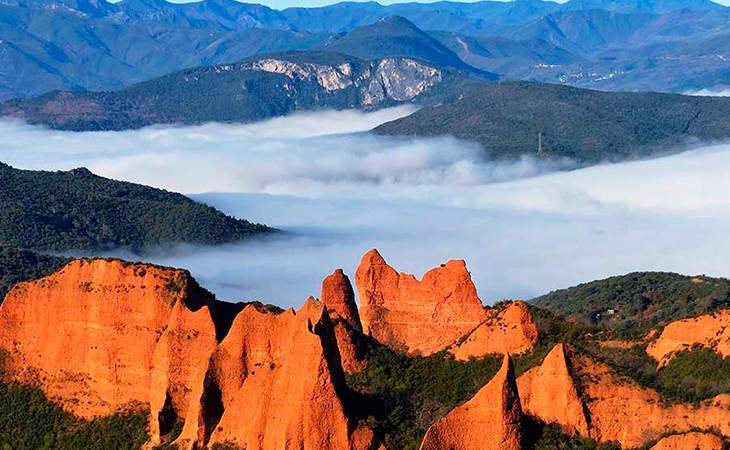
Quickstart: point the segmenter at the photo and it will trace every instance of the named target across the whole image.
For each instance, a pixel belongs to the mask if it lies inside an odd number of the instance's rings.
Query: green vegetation
[[[502,363],[501,355],[494,355],[462,362],[457,361],[445,351],[428,357],[409,357],[374,342],[369,342],[366,355],[367,365],[363,371],[348,377],[348,383],[358,395],[352,402],[357,405],[355,413],[368,422],[379,436],[384,439],[387,447],[404,450],[418,449],[424,434],[428,427],[451,410],[469,399],[495,375]],[[589,328],[582,325],[568,322],[548,311],[532,307],[533,312],[541,337],[541,342],[533,351],[514,359],[516,375],[520,374],[539,364],[548,352],[559,342],[574,341],[580,342]]]
[[[618,348],[602,346],[599,342],[592,341],[581,344],[577,348],[611,367],[619,374],[627,377],[642,386],[657,391],[665,403],[672,404],[683,402],[697,404],[722,393],[730,393],[730,358],[725,358],[710,349],[697,347],[677,353],[670,363],[657,371],[657,362],[647,355],[644,346],[636,345],[629,348]]]
[[[543,134],[544,150],[540,157],[551,158],[558,165],[563,164],[563,158],[569,158],[580,164],[593,164],[608,161],[617,161],[639,156],[647,157],[675,148],[682,148],[692,139],[706,142],[730,138],[730,129],[726,118],[730,116],[730,100],[655,93],[602,92],[557,85],[523,82],[505,82],[468,93],[454,103],[422,109],[411,115],[379,126],[375,130],[378,134],[426,137],[449,135],[478,142],[483,145],[489,156],[498,159],[508,159],[537,153],[539,132]]]
[[[335,53],[309,51],[265,54],[222,66],[200,67],[176,72],[116,91],[106,92],[52,92],[37,98],[5,102],[0,109],[0,115],[22,116],[25,121],[58,129],[78,131],[117,130],[135,129],[155,124],[197,124],[211,122],[253,122],[286,115],[298,111],[325,109],[369,109],[392,106],[403,103],[386,97],[376,104],[366,102],[370,81],[376,81],[379,60],[364,60]],[[327,90],[314,75],[291,79],[285,74],[249,69],[252,61],[274,58],[298,64],[315,64],[335,66],[350,64],[352,78],[363,81],[335,90]],[[416,99],[429,104],[439,104],[447,99],[456,99],[465,92],[483,87],[487,81],[453,69],[442,69],[438,84]],[[410,70],[404,70],[395,74],[402,83],[416,84],[423,81]]]
[[[77,418],[46,398],[44,394],[37,388],[7,380],[3,369],[7,355],[0,352],[0,450],[110,450],[140,450],[148,439],[147,425],[148,413],[141,408],[131,406],[112,415],[88,421]]]
[[[672,321],[704,314],[730,307],[730,280],[717,278],[702,277],[689,277],[673,273],[655,272],[638,272],[587,283],[566,289],[555,291],[532,300],[535,305],[549,309],[565,317],[593,325],[605,325],[624,337],[636,337],[659,325],[663,325]]]
[[[666,396],[688,402],[695,402],[713,397],[722,393],[730,393],[730,358],[724,358],[713,350],[705,348],[694,348],[689,351],[680,351],[670,363],[659,372],[657,379],[662,391]]]
[[[4,450],[43,450],[47,449],[62,450],[139,450],[147,440],[147,413],[141,410],[133,409],[119,412],[111,416],[89,421],[83,421],[75,418],[45,398],[41,390],[15,383],[0,383],[0,447]]]
[[[44,277],[49,275],[62,267],[68,262],[67,258],[39,254],[29,251],[10,246],[0,244],[0,304],[4,300],[5,296],[16,283]]]
[[[43,251],[98,250],[117,248],[128,248],[134,251],[142,251],[153,247],[181,243],[214,245],[239,241],[257,233],[271,232],[272,228],[227,216],[217,210],[179,194],[135,184],[107,179],[94,175],[86,169],[77,169],[67,172],[50,172],[18,170],[0,163],[0,242],[20,247]]]
[[[543,425],[545,424],[532,424],[529,435],[534,436],[535,440],[532,448],[535,450],[621,450],[619,445],[612,443],[598,444],[594,439],[579,437],[575,437],[565,434],[559,425],[553,424]]]
[[[359,413],[369,418],[368,422],[374,429],[376,433],[384,438],[386,447],[405,450],[417,450],[427,428],[436,420],[472,396],[495,375],[501,364],[501,359],[497,356],[464,362],[458,362],[444,352],[427,357],[408,357],[383,346],[373,343],[368,350],[366,370],[348,377],[348,383],[358,392],[364,394],[364,399],[359,399],[358,403],[368,405]]]

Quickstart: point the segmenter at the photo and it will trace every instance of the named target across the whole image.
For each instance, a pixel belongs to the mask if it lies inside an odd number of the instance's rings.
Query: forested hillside
[[[271,228],[228,216],[217,210],[179,194],[136,184],[112,180],[97,176],[85,169],[77,169],[67,172],[53,172],[18,170],[0,163],[0,242],[29,249],[52,251],[83,250],[98,250],[124,248],[139,251],[159,246],[184,243],[213,245],[240,241],[257,234],[272,232]]]
[[[730,307],[730,280],[703,276],[691,277],[674,273],[656,272],[637,272],[595,281],[549,293],[533,300],[534,304],[565,316],[585,323],[606,325],[612,328],[630,330],[639,333],[657,325],[662,325],[675,320],[702,315]]]
[[[544,157],[559,158],[566,157],[581,163],[595,163],[653,156],[671,149],[680,149],[699,142],[711,142],[730,138],[730,99],[714,97],[696,97],[672,94],[603,92],[556,85],[525,82],[502,82],[465,95],[455,103],[422,109],[411,115],[379,126],[374,130],[380,134],[426,137],[448,135],[481,143],[491,157],[502,159],[528,154]],[[543,135],[543,152],[538,154],[538,135]]]

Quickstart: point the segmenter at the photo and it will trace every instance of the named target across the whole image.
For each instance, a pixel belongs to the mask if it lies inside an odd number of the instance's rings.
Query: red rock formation
[[[177,420],[185,420],[184,414],[199,397],[194,396],[191,387],[204,378],[209,358],[218,343],[216,337],[216,330],[208,308],[205,307],[194,313],[185,307],[178,301],[172,311],[168,326],[159,340],[154,352],[149,397],[151,416],[150,420],[152,443],[159,443],[159,437],[169,433]]]
[[[182,434],[178,442],[188,448],[195,442],[199,444],[230,443],[251,450],[301,449],[306,450],[370,450],[375,448],[372,432],[346,417],[338,392],[345,382],[338,358],[333,327],[323,304],[310,299],[300,311],[275,314],[259,311],[253,306],[246,307],[236,318],[227,336],[213,354],[204,385],[197,420],[189,416]]]
[[[321,300],[327,308],[331,316],[338,317],[345,321],[355,330],[362,331],[362,327],[353,289],[348,277],[344,273],[342,269],[338,269],[323,280],[321,294]]]
[[[527,304],[522,301],[516,301],[501,310],[493,310],[489,311],[492,316],[474,330],[467,339],[449,350],[457,360],[465,361],[473,357],[478,357],[496,353],[520,354],[531,350],[538,341],[538,330]]]
[[[569,433],[590,436],[589,423],[586,410],[575,383],[564,345],[560,343],[549,353],[540,366],[531,369],[521,376],[517,381],[522,407],[526,413],[538,418],[545,423],[561,423]]]
[[[366,365],[364,357],[361,350],[358,346],[356,338],[358,332],[338,320],[336,318],[333,324],[342,367],[346,374],[351,374],[356,373],[364,369]]]
[[[167,328],[174,310],[178,318],[195,316],[196,322],[211,322],[210,315],[204,305],[210,298],[185,271],[103,260],[75,260],[56,273],[37,281],[19,284],[10,291],[0,309],[0,343],[11,355],[10,366],[16,377],[22,380],[37,380],[42,390],[66,409],[82,417],[110,414],[121,406],[134,402],[148,404],[157,344]],[[185,332],[186,325],[177,320],[167,340],[173,346],[171,333]],[[175,367],[180,362],[169,360],[169,367]],[[160,361],[159,372],[165,364]],[[175,401],[187,401],[176,397]]]
[[[357,345],[353,338],[355,334],[362,332],[362,327],[351,283],[342,270],[338,269],[324,280],[322,284],[321,299],[333,320],[335,332],[344,371],[349,374],[361,371],[365,366],[364,360],[358,349]]]
[[[521,398],[525,400],[525,409],[532,415],[562,424],[579,432],[582,422],[576,412],[574,388],[578,387],[586,417],[589,421],[589,436],[600,442],[617,441],[624,447],[632,448],[641,446],[668,433],[686,432],[696,428],[717,430],[725,435],[730,435],[730,409],[710,401],[698,408],[685,404],[664,406],[659,393],[643,388],[634,381],[617,376],[607,366],[582,355],[571,356],[569,352],[563,352],[567,357],[565,365],[571,369],[573,384],[553,377],[556,368],[560,367],[560,354],[551,354],[539,368],[531,369],[518,380]],[[566,409],[558,408],[541,398],[544,394],[538,390],[547,390],[553,398],[568,399]]]
[[[495,377],[471,399],[463,405],[453,410],[446,416],[432,425],[427,432],[420,448],[422,450],[517,450],[523,448],[523,440],[522,413],[511,359],[506,354],[502,367]]]
[[[399,274],[385,262],[377,250],[372,250],[364,256],[358,269],[355,278],[361,304],[360,315],[364,331],[380,342],[398,350],[412,354],[431,355],[455,343],[460,337],[473,330],[489,317],[479,298],[464,261],[451,261],[426,273],[421,281],[408,274]]]
[[[340,395],[345,383],[335,333],[324,305],[311,299],[298,313],[290,311],[279,314],[251,305],[243,309],[215,302],[186,271],[108,260],[77,260],[47,278],[14,287],[0,307],[0,345],[9,352],[9,373],[22,381],[35,380],[42,390],[69,411],[84,417],[106,415],[133,402],[149,407],[153,445],[179,420],[185,420],[183,431],[177,442],[186,450],[195,445],[234,442],[250,450],[310,449],[315,450],[374,450],[376,443],[371,429],[346,417]]]
[[[663,438],[652,447],[651,450],[723,450],[723,442],[718,436],[709,433],[691,432],[684,434],[674,435]]]
[[[677,321],[668,324],[657,339],[648,346],[647,353],[659,362],[660,366],[668,363],[672,358],[675,352],[688,349],[695,345],[711,348],[724,357],[730,356],[730,310],[724,310],[716,314],[701,316],[694,318]]]

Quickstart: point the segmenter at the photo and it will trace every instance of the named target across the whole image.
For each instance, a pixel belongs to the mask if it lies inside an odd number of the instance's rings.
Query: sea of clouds
[[[505,298],[527,298],[586,281],[641,270],[655,270],[721,276],[730,274],[726,234],[730,228],[730,145],[715,145],[656,159],[565,171],[571,162],[526,158],[506,164],[489,161],[478,145],[449,138],[415,140],[377,136],[367,132],[376,125],[413,112],[408,106],[370,113],[350,111],[300,114],[249,125],[210,124],[196,127],[155,127],[125,132],[73,133],[51,131],[16,121],[0,121],[3,140],[0,161],[25,169],[62,170],[85,166],[96,174],[186,193],[233,215],[287,230],[289,235],[214,248],[181,246],[144,257],[152,262],[189,268],[202,284],[227,301],[257,300],[284,306],[298,306],[310,295],[318,295],[322,278],[338,267],[352,276],[363,253],[376,246],[395,269],[420,275],[448,259],[465,259],[486,304]],[[140,258],[120,252],[116,256]]]

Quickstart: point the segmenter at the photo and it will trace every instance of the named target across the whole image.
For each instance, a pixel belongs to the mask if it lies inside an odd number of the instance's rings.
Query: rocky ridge
[[[478,391],[476,395],[463,405],[455,409],[431,426],[427,432],[420,449],[425,450],[519,450],[523,448],[524,434],[522,411],[516,383],[513,363],[509,356],[505,355],[501,369],[488,384]]]
[[[450,68],[443,68],[419,59],[400,56],[366,60],[334,53],[310,51],[262,54],[233,63],[182,70],[116,91],[100,92],[55,91],[32,99],[11,101],[1,104],[0,115],[10,116],[57,129],[78,131],[117,130],[135,129],[156,124],[196,124],[210,122],[254,122],[298,112],[322,109],[358,109],[371,110],[409,102],[438,103],[490,83],[486,79]]]
[[[427,356],[448,348],[458,359],[462,360],[494,353],[520,353],[530,349],[538,341],[537,330],[525,302],[514,303],[502,311],[485,308],[482,303],[463,260],[453,260],[427,272],[420,281],[412,274],[399,273],[388,265],[377,250],[371,250],[362,259],[356,273],[355,279],[360,301],[360,313],[364,332],[379,342],[406,353]]]
[[[339,394],[345,383],[333,326],[323,304],[311,299],[297,312],[291,310],[278,314],[255,305],[236,308],[221,305],[185,271],[113,260],[75,260],[50,277],[14,286],[0,309],[0,343],[9,356],[7,369],[14,379],[33,383],[65,409],[85,418],[107,415],[129,404],[140,404],[150,409],[151,443],[157,443],[180,420],[185,424],[176,442],[184,448],[230,442],[249,449],[277,449],[282,448],[371,450],[376,444],[372,431],[346,416]],[[228,317],[218,316],[224,309]]]
[[[361,420],[369,414],[359,410],[345,374],[356,374],[374,363],[362,354],[367,346],[393,345],[401,351],[436,342],[430,358],[473,365],[474,359],[504,354],[500,370],[470,398],[430,420],[420,450],[533,449],[535,424],[555,424],[566,434],[605,443],[616,442],[623,448],[642,448],[654,444],[653,450],[719,449],[730,434],[730,402],[726,394],[696,404],[666,403],[659,393],[628,378],[578,344],[558,343],[538,364],[529,360],[548,348],[528,305],[519,301],[484,309],[463,261],[451,261],[429,272],[421,279],[394,271],[375,249],[365,255],[355,277],[363,305],[358,309],[349,277],[338,269],[322,281],[321,301],[311,298],[298,310],[279,311],[259,304],[228,304],[220,302],[197,284],[187,271],[119,260],[75,260],[48,277],[14,286],[0,310],[0,347],[8,354],[6,372],[17,381],[33,384],[65,409],[83,418],[103,417],[134,403],[149,410],[150,445],[172,442],[182,449],[223,445],[260,450],[298,449],[321,450],[385,450],[381,432]],[[666,342],[673,345],[693,335],[699,343],[712,333],[722,336],[724,312],[668,325]],[[473,312],[478,320],[464,333],[447,322],[461,312]],[[528,369],[517,378],[511,358],[519,358],[518,364]],[[704,334],[691,333],[697,323],[711,330]],[[439,343],[437,325],[448,338]],[[684,332],[670,330],[688,323]]]
[[[676,352],[683,350],[689,350],[694,346],[710,348],[724,357],[730,356],[730,310],[724,310],[715,314],[705,315],[693,318],[676,321],[667,325],[655,340],[650,343],[647,348],[647,353],[656,360],[662,366],[670,362]]]
[[[606,365],[563,345],[557,345],[539,366],[529,370],[518,379],[518,388],[522,402],[527,413],[547,423],[556,423],[577,434],[594,439],[599,442],[617,441],[623,448],[639,447],[654,439],[659,439],[669,433],[689,432],[695,429],[714,429],[726,436],[730,435],[730,409],[719,402],[706,402],[698,407],[686,404],[665,405],[657,392],[640,386],[635,382],[618,375]]]

